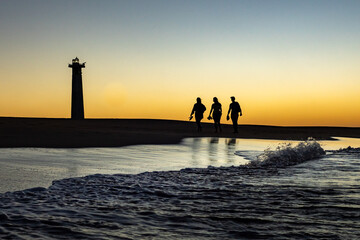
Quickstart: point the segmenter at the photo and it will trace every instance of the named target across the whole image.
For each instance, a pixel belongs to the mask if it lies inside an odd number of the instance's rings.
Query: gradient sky
[[[89,118],[156,118],[186,120],[197,97],[201,97],[209,112],[213,96],[217,97],[227,112],[231,96],[235,96],[243,108],[244,115],[240,120],[240,124],[307,125],[360,126],[360,1],[304,0],[287,0],[185,1],[135,1],[97,1],[1,0],[0,8],[0,116],[49,117],[70,117],[71,85],[71,69],[67,66],[76,56],[87,65],[83,72],[83,81],[85,104],[85,116]],[[221,122],[226,122],[224,114]]]

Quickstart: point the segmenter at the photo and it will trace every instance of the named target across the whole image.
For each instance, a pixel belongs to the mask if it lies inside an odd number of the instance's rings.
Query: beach
[[[232,125],[224,124],[222,133],[215,133],[214,128],[212,123],[203,123],[203,131],[198,134],[195,122],[170,120],[142,119],[88,119],[82,120],[39,118],[14,118],[0,117],[0,147],[4,148],[13,147],[38,147],[61,148],[98,147],[115,147],[144,144],[175,144],[180,142],[183,138],[202,137],[237,138],[258,139],[297,140],[305,140],[310,137],[320,140],[329,140],[333,137],[360,137],[360,128],[342,127],[303,127],[299,126],[289,127],[254,125],[239,125],[239,133],[234,135]]]
[[[214,133],[213,124],[203,123],[203,132],[197,132],[195,123],[182,121],[134,119],[89,119],[78,121],[65,119],[0,118],[1,140],[0,173],[0,238],[12,239],[171,239],[355,239],[359,234],[359,174],[360,144],[359,128],[323,127],[287,127],[240,125],[238,134],[232,134],[232,125],[223,125],[223,133]],[[304,141],[310,137],[318,139]]]

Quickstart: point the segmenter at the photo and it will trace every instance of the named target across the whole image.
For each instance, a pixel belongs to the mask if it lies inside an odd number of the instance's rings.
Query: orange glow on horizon
[[[243,116],[239,120],[240,124],[274,125],[287,126],[339,126],[360,127],[360,112],[355,110],[360,108],[360,99],[355,92],[349,90],[342,93],[327,92],[323,94],[309,94],[305,97],[298,95],[285,94],[279,93],[273,97],[270,91],[256,93],[243,90],[241,94],[235,95],[243,110]],[[213,96],[217,96],[223,107],[222,123],[231,123],[226,118],[231,94],[224,93],[215,95],[196,95],[190,91],[183,94],[175,89],[158,89],[150,87],[143,89],[128,89],[122,84],[115,82],[104,85],[102,89],[93,89],[89,87],[85,77],[84,89],[85,105],[85,118],[147,118],[160,119],[187,120],[193,105],[197,96],[201,97],[207,109],[204,115],[204,122],[213,122],[206,119],[210,110]],[[22,97],[14,97],[13,93],[2,92],[0,99],[0,115],[15,117],[45,117],[70,118],[70,86],[59,90],[54,88],[51,94],[40,89],[34,92],[27,91],[27,87],[17,89],[17,94]]]
[[[85,117],[90,118],[147,118],[160,119],[187,120],[196,98],[201,97],[207,109],[203,122],[211,122],[206,119],[211,108],[212,98],[216,95],[223,107],[222,123],[231,123],[225,120],[230,102],[230,96],[234,95],[241,106],[244,114],[239,120],[240,124],[276,125],[289,126],[345,126],[360,127],[360,98],[358,94],[360,87],[355,75],[347,76],[349,82],[354,82],[347,86],[340,85],[336,79],[341,79],[341,76],[329,78],[327,82],[316,82],[308,80],[302,81],[303,73],[289,80],[290,72],[276,70],[276,74],[269,72],[258,74],[242,73],[235,69],[229,72],[226,78],[220,76],[218,70],[199,73],[199,70],[192,70],[195,74],[191,76],[190,69],[186,69],[182,72],[173,70],[168,72],[160,72],[160,68],[152,68],[146,67],[146,76],[137,72],[131,72],[125,73],[121,71],[106,69],[96,73],[90,64],[83,71],[83,78]],[[0,90],[0,116],[23,117],[47,117],[70,118],[71,84],[71,72],[63,66],[59,67],[57,75],[48,74],[40,75],[35,79],[33,74],[23,84],[19,84],[26,77],[21,74],[11,72],[8,76],[9,81]]]

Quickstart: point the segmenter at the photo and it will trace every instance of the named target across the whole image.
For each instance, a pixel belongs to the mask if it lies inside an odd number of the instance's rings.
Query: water
[[[149,171],[157,171],[178,170],[189,167],[205,168],[210,165],[213,166],[237,166],[248,162],[243,158],[233,154],[238,149],[246,146],[246,141],[233,139],[203,138],[194,138],[192,139],[185,139],[181,144],[173,145],[148,145],[132,146],[117,148],[90,148],[68,149],[34,148],[16,148],[0,149],[0,192],[20,190],[35,187],[49,187],[52,181],[65,178],[85,176],[98,173],[105,174],[115,174],[119,173],[134,174]]]
[[[257,239],[360,239],[360,149],[339,152],[328,151],[314,159],[305,159],[299,155],[302,160],[301,164],[279,167],[277,161],[275,165],[259,166],[244,166],[250,159],[254,159],[269,146],[275,147],[280,141],[215,139],[186,139],[182,144],[165,146],[135,146],[122,149],[84,149],[71,150],[6,149],[2,152],[15,157],[17,164],[21,165],[22,151],[33,151],[33,158],[39,159],[35,166],[46,165],[39,156],[55,156],[61,154],[61,158],[50,161],[52,170],[56,165],[67,174],[82,175],[94,171],[102,174],[56,181],[48,188],[36,188],[28,190],[0,194],[0,238],[20,239],[24,238],[57,239],[77,238],[82,239]],[[322,147],[327,150],[333,150],[349,146],[360,147],[360,139],[342,139],[336,142],[321,142]],[[71,171],[60,162],[75,156],[79,157],[77,161],[67,160],[68,164],[73,162],[76,167]],[[134,173],[146,171],[153,171],[137,174],[119,174],[107,175],[113,166],[119,173]],[[111,161],[111,156],[118,156],[117,160]],[[218,167],[201,168],[209,165],[213,165]],[[180,171],[168,171],[183,168],[189,167]],[[86,156],[91,153],[97,157]],[[101,159],[101,164],[95,159]],[[130,159],[127,163],[124,159]]]

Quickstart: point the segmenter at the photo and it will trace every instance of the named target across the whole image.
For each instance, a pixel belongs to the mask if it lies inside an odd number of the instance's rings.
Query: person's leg
[[[238,133],[238,124],[237,123],[238,119],[238,115],[234,115],[236,116],[231,116],[233,124],[234,132],[234,133]]]
[[[220,122],[221,114],[220,114],[216,112],[213,114],[214,124],[216,132],[218,132],[218,128],[219,129],[221,133],[221,129]]]
[[[204,115],[195,113],[195,119],[197,124],[198,130],[199,133],[200,131],[201,133],[202,129],[201,123],[200,123],[203,117],[203,116]]]
[[[198,129],[197,128],[198,132],[200,132],[202,131],[201,122],[200,124],[201,119],[196,119],[196,121]]]
[[[214,122],[215,132],[219,131],[218,130],[217,123],[215,118],[213,118]]]
[[[223,114],[220,113],[217,120],[218,124],[218,129],[219,127],[220,132],[222,132],[221,125],[220,120],[221,122],[221,115]]]

